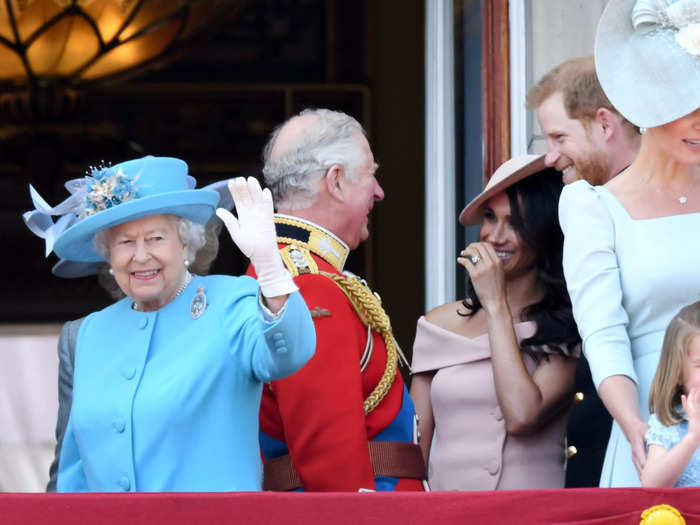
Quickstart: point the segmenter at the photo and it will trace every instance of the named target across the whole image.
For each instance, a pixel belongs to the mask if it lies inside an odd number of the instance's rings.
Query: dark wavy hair
[[[561,174],[552,168],[548,168],[514,184],[505,190],[509,200],[511,211],[511,224],[523,242],[534,251],[538,278],[544,288],[544,297],[539,301],[524,308],[521,314],[521,321],[535,321],[537,329],[534,335],[521,341],[521,349],[537,359],[544,354],[536,350],[546,345],[552,351],[566,355],[581,341],[573,316],[571,304],[564,278],[562,263],[564,238],[558,219],[558,202],[563,186]],[[466,312],[457,311],[459,315],[471,316],[477,313],[482,307],[471,280],[467,278],[466,297],[462,302]]]

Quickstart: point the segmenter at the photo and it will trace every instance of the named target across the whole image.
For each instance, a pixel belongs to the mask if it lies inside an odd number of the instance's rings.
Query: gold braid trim
[[[385,343],[387,352],[387,361],[385,370],[378,384],[363,403],[365,416],[376,408],[387,394],[395,379],[397,370],[398,354],[392,333],[389,317],[382,307],[379,299],[356,277],[348,277],[326,272],[319,272],[323,275],[333,280],[348,298],[364,324],[381,334]]]
[[[290,244],[278,250],[285,266],[290,273],[292,277],[296,277],[302,274],[318,274],[319,272],[317,265],[310,253],[307,249],[296,246],[296,244]],[[278,236],[278,242],[287,242],[285,241],[280,241]]]

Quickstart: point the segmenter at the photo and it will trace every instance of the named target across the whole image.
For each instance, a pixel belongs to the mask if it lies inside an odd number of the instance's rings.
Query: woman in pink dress
[[[419,418],[420,443],[429,466],[429,482],[433,490],[478,490],[555,488],[565,486],[565,436],[568,408],[573,397],[575,369],[580,352],[580,342],[561,268],[563,237],[557,218],[557,204],[563,185],[560,174],[544,167],[544,157],[531,155],[508,160],[494,173],[483,192],[460,213],[461,224],[481,224],[479,241],[466,246],[456,261],[468,270],[467,299],[439,306],[419,319],[413,353],[413,377],[411,392]]]

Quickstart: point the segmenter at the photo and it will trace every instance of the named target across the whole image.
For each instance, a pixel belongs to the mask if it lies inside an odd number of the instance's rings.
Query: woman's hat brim
[[[459,218],[459,222],[463,225],[469,225],[478,224],[481,219],[481,215],[480,211],[482,206],[487,200],[516,183],[531,175],[547,169],[544,155],[528,155],[522,157],[511,159],[500,166],[494,173],[483,191],[472,200],[461,212]]]
[[[85,277],[97,274],[98,272],[98,263],[94,262],[82,262],[72,261],[65,259],[61,259],[52,267],[51,271],[54,276],[67,279]]]
[[[597,75],[603,90],[614,107],[628,120],[638,126],[647,128],[662,125],[687,115],[700,107],[700,58],[692,56],[675,42],[675,31],[671,29],[659,29],[643,35],[636,31],[632,22],[632,10],[637,0],[610,0],[599,20],[595,41],[595,62]]]
[[[183,190],[154,195],[125,202],[90,216],[73,225],[60,236],[55,243],[54,250],[59,257],[73,261],[86,262],[97,262],[105,260],[95,250],[93,243],[94,235],[98,232],[129,221],[153,215],[170,214],[188,219],[197,223],[206,224],[214,213],[220,196],[216,191],[206,190]]]

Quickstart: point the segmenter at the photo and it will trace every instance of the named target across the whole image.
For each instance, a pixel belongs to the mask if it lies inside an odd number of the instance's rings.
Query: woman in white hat
[[[560,203],[560,220],[565,234],[564,269],[573,309],[596,386],[614,421],[601,477],[600,486],[639,486],[639,472],[645,461],[645,438],[649,389],[659,358],[664,331],[674,314],[683,306],[695,302],[700,291],[700,249],[696,246],[700,227],[700,24],[700,0],[659,1],[655,0],[610,0],[600,20],[595,43],[596,70],[604,92],[622,115],[643,130],[640,151],[631,165],[604,186],[594,187],[582,180],[565,187]]]
[[[147,157],[100,169],[72,186],[72,209],[79,219],[56,239],[54,251],[68,261],[91,262],[106,260],[125,298],[83,319],[75,347],[72,405],[59,459],[57,491],[207,491],[260,490],[262,472],[258,441],[258,414],[262,382],[292,374],[312,356],[316,339],[309,312],[279,258],[272,219],[272,201],[268,190],[262,191],[254,179],[230,181],[229,186],[237,207],[238,220],[225,210],[217,210],[240,249],[250,257],[259,277],[257,282],[250,277],[192,276],[187,267],[204,241],[204,225],[213,214],[220,195],[214,191],[192,189],[185,163],[179,159]]]
[[[544,157],[531,155],[508,160],[494,173],[483,192],[460,213],[461,224],[481,224],[479,241],[463,250],[457,260],[468,271],[467,299],[440,306],[419,319],[413,353],[411,394],[419,417],[420,443],[429,465],[429,482],[432,490],[474,490],[560,488],[564,486],[566,411],[572,397],[580,340],[573,319],[561,267],[562,233],[556,217],[556,207],[563,184],[559,173],[544,166]]]

